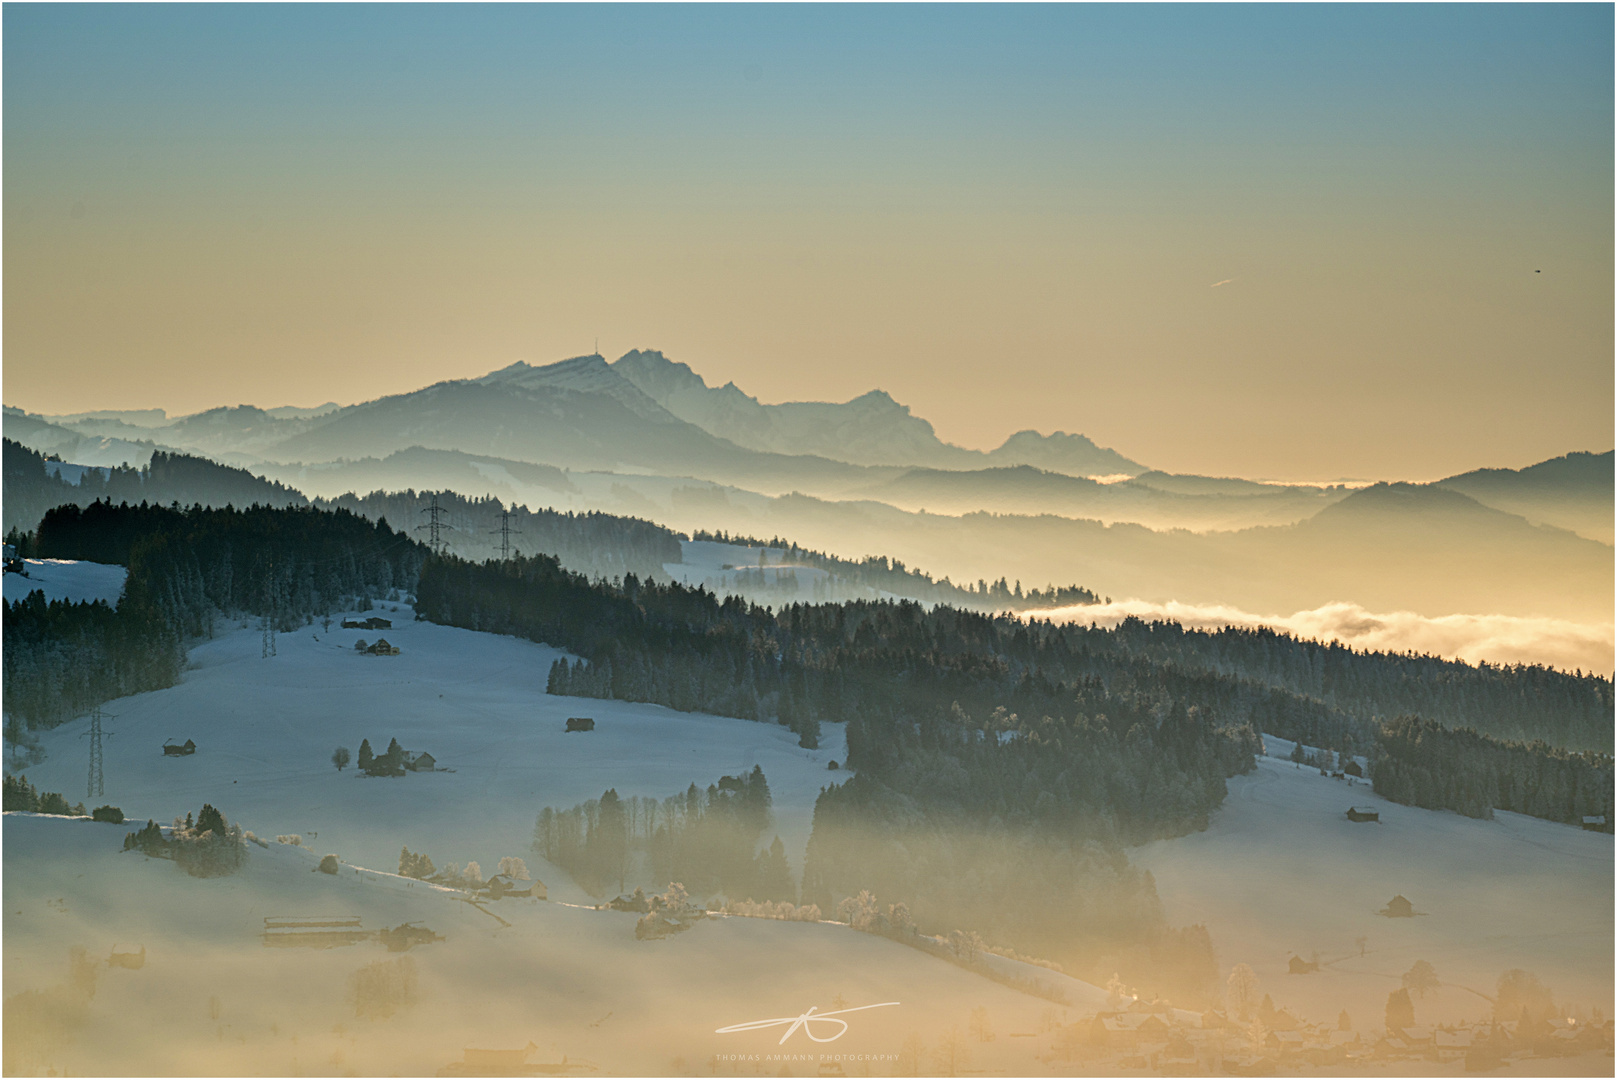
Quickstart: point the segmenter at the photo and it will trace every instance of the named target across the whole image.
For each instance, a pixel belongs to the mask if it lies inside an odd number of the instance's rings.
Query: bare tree
[[[958,1068],[970,1062],[970,1052],[966,1037],[959,1028],[951,1026],[941,1037],[933,1053],[934,1063],[940,1075],[951,1077],[958,1075]]]
[[[345,747],[337,747],[333,753],[331,760],[339,772],[341,771],[350,763],[351,757],[349,749]]]

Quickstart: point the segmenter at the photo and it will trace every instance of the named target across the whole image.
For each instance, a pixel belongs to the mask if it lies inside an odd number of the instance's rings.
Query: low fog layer
[[[1078,606],[1033,613],[1037,617],[1111,627],[1132,616],[1149,621],[1168,620],[1194,629],[1215,629],[1227,626],[1266,627],[1309,639],[1340,642],[1359,650],[1432,654],[1473,663],[1544,664],[1570,670],[1609,674],[1613,671],[1614,625],[1494,614],[1458,614],[1432,618],[1408,611],[1374,613],[1354,603],[1337,602],[1283,616],[1255,614],[1230,605],[1159,602],[1130,599],[1098,605]]]

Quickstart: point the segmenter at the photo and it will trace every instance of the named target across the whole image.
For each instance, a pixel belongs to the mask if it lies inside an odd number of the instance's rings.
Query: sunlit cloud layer
[[[1354,603],[1337,602],[1285,616],[1253,614],[1231,606],[1161,603],[1132,599],[1100,605],[1077,606],[1027,614],[1042,618],[1112,627],[1129,617],[1172,621],[1194,629],[1217,629],[1227,626],[1266,627],[1308,639],[1339,642],[1361,650],[1432,654],[1468,662],[1545,664],[1565,669],[1612,674],[1614,665],[1614,628],[1612,624],[1580,623],[1562,619],[1468,614],[1428,617],[1411,612],[1373,613]]]

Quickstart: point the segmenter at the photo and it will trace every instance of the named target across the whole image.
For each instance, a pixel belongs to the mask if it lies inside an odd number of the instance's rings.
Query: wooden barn
[[[1350,807],[1346,813],[1347,818],[1353,822],[1379,822],[1379,812],[1373,811],[1360,811],[1355,807]]]
[[[164,756],[186,756],[196,753],[196,744],[188,738],[184,744],[175,744],[171,740],[162,747]]]
[[[1411,902],[1400,894],[1391,899],[1381,913],[1388,917],[1413,917],[1415,913]]]

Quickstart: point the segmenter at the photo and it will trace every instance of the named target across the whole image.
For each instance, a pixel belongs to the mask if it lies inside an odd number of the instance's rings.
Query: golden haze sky
[[[1613,446],[1612,9],[1606,8],[403,9],[11,8],[4,10],[4,402],[35,412],[356,402],[510,364],[652,347],[765,400],[841,400],[882,387],[958,444],[989,449],[1020,428],[1078,431],[1160,469],[1298,479],[1421,478]]]

